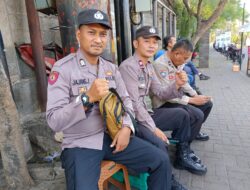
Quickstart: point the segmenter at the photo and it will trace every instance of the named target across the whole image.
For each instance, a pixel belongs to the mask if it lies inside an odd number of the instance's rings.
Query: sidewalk
[[[208,171],[205,176],[199,176],[193,175],[185,171],[174,170],[174,172],[181,182],[187,186],[191,190],[243,190],[250,189],[250,77],[246,77],[246,66],[242,64],[242,71],[238,72],[232,72],[232,63],[219,53],[214,51],[213,49],[210,49],[210,60],[209,69],[201,69],[204,73],[211,77],[211,79],[204,81],[197,80],[199,86],[203,94],[212,96],[213,98],[214,106],[210,115],[204,125],[202,131],[207,132],[210,136],[210,140],[206,142],[193,142],[192,147],[201,158],[203,163],[207,165]],[[243,64],[247,64],[245,60]]]

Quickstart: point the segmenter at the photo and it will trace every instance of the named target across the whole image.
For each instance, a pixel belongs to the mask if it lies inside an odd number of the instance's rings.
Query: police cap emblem
[[[104,15],[99,11],[98,11],[94,14],[94,18],[98,20],[103,20],[104,19]]]
[[[154,34],[155,33],[156,33],[155,27],[154,29],[152,26],[149,30],[149,32]]]

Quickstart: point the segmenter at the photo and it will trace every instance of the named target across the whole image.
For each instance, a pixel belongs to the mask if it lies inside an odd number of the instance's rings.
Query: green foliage
[[[178,35],[182,37],[186,37],[188,38],[192,37],[196,30],[197,24],[196,18],[192,16],[189,15],[182,1],[183,0],[175,0],[174,3],[174,10],[177,16],[177,31],[179,31]],[[237,20],[241,20],[243,10],[241,6],[240,0],[229,0],[224,9],[221,16],[220,16],[214,24],[212,28],[214,29],[218,28],[223,29],[230,29],[231,27],[232,26],[227,23],[231,23]],[[203,0],[201,10],[201,19],[205,20],[209,18],[213,13],[219,2],[219,0]],[[191,9],[195,12],[197,12],[198,0],[190,0],[190,5]],[[246,17],[246,18],[250,15],[247,13],[245,13]]]
[[[174,10],[177,16],[177,28],[178,34],[176,34],[180,37],[191,38],[194,31],[195,31],[196,27],[196,19],[192,16],[189,15],[187,11],[182,2],[182,0],[176,0],[174,5]]]
[[[212,28],[216,28],[225,29],[231,28],[228,25],[229,22],[232,23],[237,20],[241,20],[242,19],[243,9],[240,5],[240,0],[229,0],[229,1],[226,5],[222,14],[214,24]]]

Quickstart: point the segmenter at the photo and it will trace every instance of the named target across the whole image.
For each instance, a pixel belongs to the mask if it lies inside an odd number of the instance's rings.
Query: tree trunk
[[[205,25],[205,27],[202,23],[200,24],[199,25],[195,33],[192,38],[192,40],[191,40],[194,47],[195,47],[195,46],[200,39],[210,27],[209,27]]]
[[[9,82],[4,71],[1,60],[0,61],[0,120],[0,148],[3,165],[5,178],[6,178],[7,185],[6,189],[11,190],[28,189],[29,186],[33,184],[33,181],[29,174],[24,154],[24,146],[22,136],[17,109],[12,96],[10,90]]]

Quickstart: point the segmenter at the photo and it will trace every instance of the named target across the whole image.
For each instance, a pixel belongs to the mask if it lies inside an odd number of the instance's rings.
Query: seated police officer
[[[203,122],[205,121],[211,110],[212,106],[212,102],[210,101],[210,97],[203,95],[198,95],[194,89],[187,83],[182,87],[183,91],[189,96],[184,95],[180,98],[171,99],[163,100],[156,96],[152,94],[152,104],[155,109],[162,108],[166,108],[170,109],[177,108],[183,109],[187,114],[190,118],[190,122],[192,133],[189,143],[190,144],[192,140],[197,139],[197,134],[199,138],[200,136],[200,140],[208,140],[208,135],[198,135],[202,132],[199,132]],[[190,41],[186,39],[182,39],[177,42],[170,51],[168,51],[163,55],[156,60],[155,59],[154,67],[158,78],[163,86],[170,86],[176,82],[175,74],[183,69],[184,64],[188,58],[189,59],[193,51],[193,47]],[[176,167],[183,167],[177,159],[175,163]],[[201,162],[198,157],[195,159],[199,159],[199,162]],[[194,152],[191,150],[190,148],[190,152]]]
[[[200,128],[194,131],[191,130],[189,114],[185,110],[178,108],[169,109],[167,108],[163,108],[155,109],[153,115],[150,115],[147,110],[147,106],[144,99],[148,95],[150,91],[161,100],[166,100],[174,98],[182,97],[182,86],[186,84],[187,78],[186,73],[182,71],[175,73],[174,77],[176,78],[175,82],[168,86],[163,86],[158,79],[154,71],[153,65],[149,60],[155,53],[158,48],[158,41],[160,38],[156,28],[149,26],[143,26],[136,31],[136,38],[133,42],[135,50],[135,54],[122,62],[119,68],[123,79],[125,83],[133,104],[134,112],[139,124],[139,131],[138,136],[150,142],[166,153],[166,144],[167,138],[163,131],[172,131],[172,137],[180,142],[177,147],[177,155],[179,166],[179,168],[186,169],[191,172],[197,174],[205,174],[207,170],[205,166],[197,162],[196,155],[190,152],[188,143],[191,139],[191,136],[198,133]]]
[[[187,94],[179,98],[166,101],[168,102],[160,100],[157,96],[152,97],[153,107],[157,108],[162,106],[171,108],[175,107],[179,107],[184,109],[188,111],[192,120],[191,125],[202,125],[206,120],[208,116],[211,111],[213,105],[211,101],[211,97],[204,95],[198,95],[196,91],[191,87],[189,83],[188,83],[183,86],[183,91]],[[154,67],[157,75],[162,84],[166,86],[170,85],[175,82],[174,74],[180,70],[183,70],[186,62],[190,57],[193,51],[193,47],[190,41],[186,39],[181,39],[175,44],[172,49],[168,51],[163,55],[156,60],[155,61]],[[209,137],[206,133],[199,132],[195,139],[205,141],[209,139]]]
[[[100,176],[100,168],[102,160],[111,160],[124,165],[138,172],[148,172],[150,175],[148,179],[148,187],[152,190],[171,190],[171,166],[168,156],[154,146],[132,135],[135,131],[129,116],[124,114],[123,122],[123,126],[112,141],[110,137],[105,132],[104,123],[98,107],[98,101],[108,93],[110,87],[115,88],[123,100],[126,108],[133,113],[132,104],[121,76],[116,66],[100,57],[106,47],[110,26],[107,15],[99,10],[89,9],[79,13],[78,18],[78,27],[76,37],[79,42],[80,47],[75,54],[71,54],[56,62],[49,77],[47,111],[46,115],[49,126],[56,132],[62,131],[64,135],[62,146],[63,151],[61,157],[62,165],[65,170],[66,181],[68,190],[98,190],[98,180]]]

